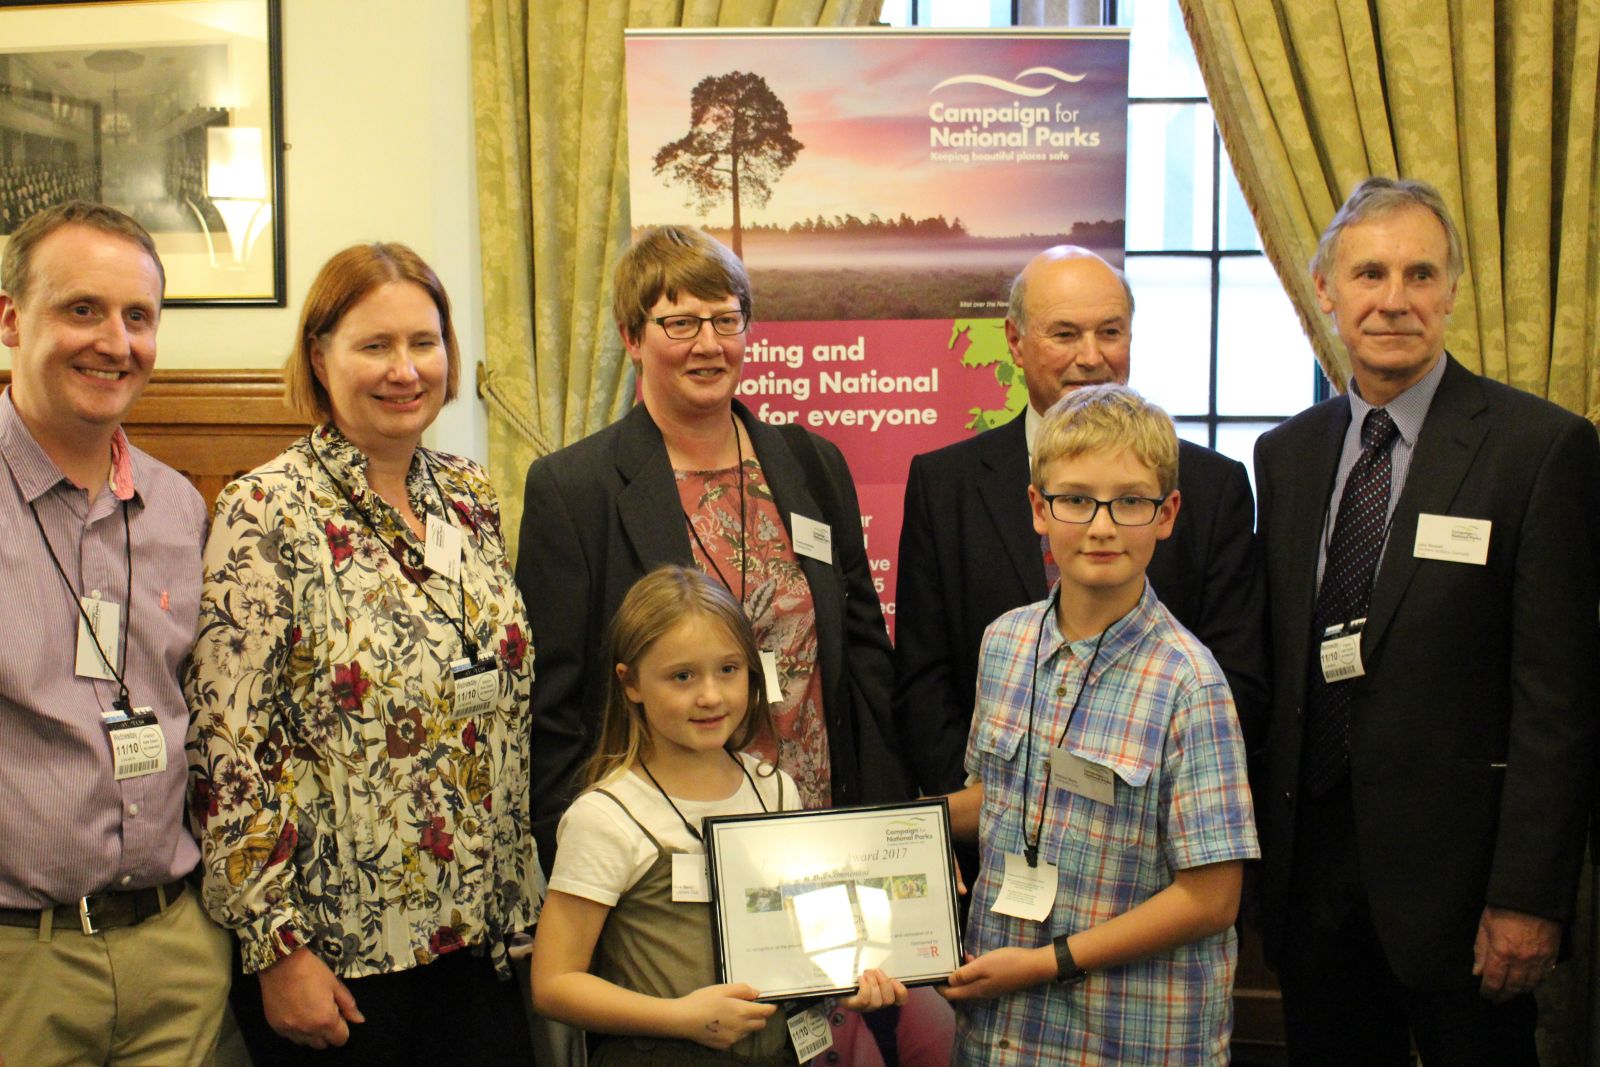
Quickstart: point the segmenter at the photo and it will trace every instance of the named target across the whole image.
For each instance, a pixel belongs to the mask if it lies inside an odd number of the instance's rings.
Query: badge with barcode
[[[132,714],[125,720],[107,725],[114,763],[114,778],[119,781],[164,771],[167,763],[164,736],[151,707],[135,708]]]
[[[792,1043],[798,1059],[802,1064],[828,1050],[833,1044],[832,1034],[826,1016],[818,1010],[813,1008],[789,1017],[787,1023]]]
[[[451,715],[453,719],[476,718],[492,712],[499,694],[500,684],[497,662],[492,656],[485,656],[475,662],[463,659],[452,664],[451,672],[455,690],[452,702]]]

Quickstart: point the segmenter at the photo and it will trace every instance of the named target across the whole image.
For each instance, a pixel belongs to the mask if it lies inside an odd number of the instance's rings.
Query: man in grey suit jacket
[[[919,788],[927,794],[953,791],[964,783],[963,759],[973,710],[978,653],[984,630],[1000,613],[1045,598],[1049,588],[1040,536],[1034,531],[1027,493],[1033,427],[1053,403],[1074,386],[1129,378],[1133,298],[1124,278],[1100,257],[1075,246],[1057,246],[1035,256],[1014,281],[1006,324],[1007,343],[1028,387],[1029,407],[1008,424],[913,459],[908,480],[898,568],[895,714]],[[1182,505],[1172,537],[1159,543],[1147,575],[1164,605],[1212,651],[1227,675],[1248,734],[1266,698],[1260,588],[1253,557],[1253,505],[1244,465],[1191,442],[1180,442],[1179,481]]]
[[[1596,572],[1600,447],[1592,425],[1554,405],[1468,372],[1443,350],[1462,262],[1459,239],[1437,192],[1422,183],[1368,178],[1329,224],[1312,266],[1317,292],[1352,359],[1351,391],[1310,409],[1260,438],[1256,452],[1259,525],[1267,578],[1274,693],[1265,755],[1255,786],[1264,862],[1262,898],[1268,955],[1279,969],[1292,1063],[1406,1064],[1413,1038],[1427,1064],[1535,1063],[1533,990],[1553,967],[1572,908],[1589,812],[1600,640]],[[1357,527],[1370,523],[1364,556]]]

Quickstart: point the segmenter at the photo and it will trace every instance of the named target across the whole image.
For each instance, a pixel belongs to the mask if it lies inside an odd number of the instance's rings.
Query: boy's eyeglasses
[[[729,311],[706,317],[687,315],[677,315],[654,317],[647,320],[660,326],[667,337],[674,340],[689,340],[698,337],[703,323],[710,322],[716,334],[724,336],[736,336],[744,332],[746,325],[746,317],[743,311]]]
[[[1128,495],[1105,501],[1081,494],[1049,494],[1041,491],[1040,495],[1045,500],[1052,515],[1059,521],[1075,524],[1088,524],[1093,522],[1102,506],[1106,509],[1113,523],[1119,526],[1144,526],[1153,522],[1167,496],[1156,498]]]

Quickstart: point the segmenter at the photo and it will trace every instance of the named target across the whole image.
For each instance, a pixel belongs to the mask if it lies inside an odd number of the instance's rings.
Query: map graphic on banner
[[[1011,362],[1003,322],[1011,277],[1038,251],[1062,242],[1085,246],[1120,266],[1124,241],[1128,44],[1125,30],[1020,32],[812,31],[630,31],[626,45],[631,209],[635,231],[668,222],[696,224],[740,254],[752,278],[754,316],[738,395],[762,420],[803,424],[842,447],[857,483],[873,575],[893,627],[895,563],[907,471],[913,456],[1009,421],[1027,404],[1021,375]]]

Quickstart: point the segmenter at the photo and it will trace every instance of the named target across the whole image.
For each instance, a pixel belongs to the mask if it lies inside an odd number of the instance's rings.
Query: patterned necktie
[[[1304,784],[1312,797],[1324,795],[1348,772],[1351,681],[1324,682],[1318,653],[1326,628],[1365,617],[1384,535],[1391,488],[1391,445],[1399,430],[1389,413],[1380,407],[1368,412],[1361,433],[1362,451],[1350,471],[1342,494],[1314,613],[1312,676],[1308,696],[1308,718],[1304,757]]]

